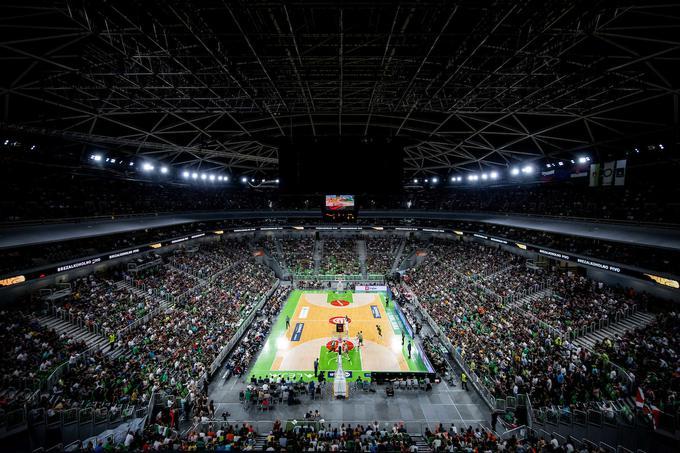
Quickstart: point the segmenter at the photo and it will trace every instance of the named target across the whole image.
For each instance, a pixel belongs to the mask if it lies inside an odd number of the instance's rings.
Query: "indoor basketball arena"
[[[680,3],[660,0],[182,0],[10,0],[0,3],[0,447],[5,452],[231,451],[643,453],[680,451]]]

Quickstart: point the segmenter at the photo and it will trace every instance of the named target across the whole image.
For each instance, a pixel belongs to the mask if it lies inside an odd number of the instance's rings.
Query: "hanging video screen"
[[[354,210],[355,204],[353,195],[326,195],[325,202],[325,206],[327,210],[336,211],[341,211]]]

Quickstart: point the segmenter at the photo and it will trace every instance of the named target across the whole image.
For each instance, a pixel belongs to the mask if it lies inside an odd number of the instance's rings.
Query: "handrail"
[[[434,419],[415,419],[411,420],[395,419],[382,419],[378,421],[379,425],[389,432],[394,425],[401,426],[403,425],[406,429],[406,434],[413,435],[424,435],[427,429],[433,430],[437,428],[439,424],[450,425],[450,418],[438,420]],[[364,419],[355,419],[349,420],[340,418],[338,419],[307,420],[303,418],[299,420],[280,420],[283,430],[288,426],[314,426],[316,430],[322,425],[327,429],[340,428],[341,425],[371,425],[377,420],[368,418]],[[204,433],[210,424],[217,427],[229,425],[232,426],[238,426],[243,425],[255,427],[264,426],[266,429],[254,429],[258,435],[264,435],[270,431],[276,421],[272,420],[251,420],[247,419],[226,421],[222,419],[210,419],[206,421],[202,421],[193,426],[194,429],[201,428]],[[479,423],[480,429],[488,429]],[[417,427],[417,430],[410,430],[409,427]]]
[[[521,425],[517,427],[504,432],[500,434],[500,438],[505,440],[510,438],[514,436],[518,439],[526,439],[528,436],[529,427],[526,425]]]
[[[571,331],[570,334],[570,339],[573,340],[584,336],[595,331],[603,329],[629,318],[638,312],[638,305],[631,305],[622,312],[618,312],[614,314],[614,319],[600,320],[596,323],[593,323],[589,326],[584,326]]]

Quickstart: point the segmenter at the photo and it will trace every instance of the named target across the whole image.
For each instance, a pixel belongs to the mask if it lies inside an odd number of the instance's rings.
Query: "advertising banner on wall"
[[[387,286],[385,285],[356,285],[355,287],[355,291],[372,292],[386,292],[387,290]]]

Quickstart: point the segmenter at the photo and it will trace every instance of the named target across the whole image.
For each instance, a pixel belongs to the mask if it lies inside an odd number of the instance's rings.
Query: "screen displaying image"
[[[328,210],[354,210],[354,195],[326,195],[325,205]]]

